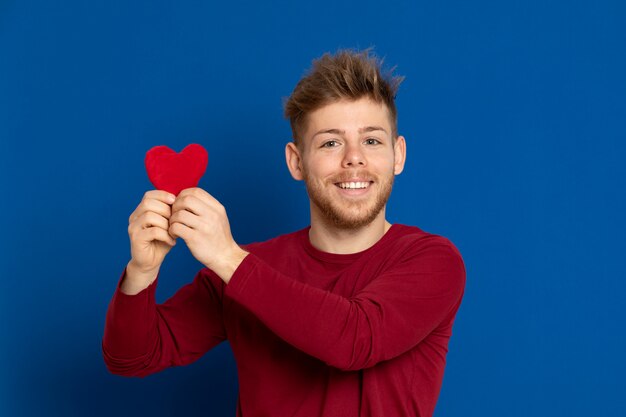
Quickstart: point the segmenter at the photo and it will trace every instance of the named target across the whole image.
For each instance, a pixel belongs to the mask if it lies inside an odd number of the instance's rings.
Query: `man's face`
[[[312,215],[337,228],[344,229],[354,229],[370,224],[380,215],[384,220],[384,208],[390,195],[395,175],[401,173],[404,162],[404,137],[398,137],[394,146],[392,139],[390,118],[386,106],[375,102],[366,97],[355,101],[342,100],[325,106],[308,115],[301,150],[297,159],[298,170],[289,165],[295,179],[304,179],[311,203]]]

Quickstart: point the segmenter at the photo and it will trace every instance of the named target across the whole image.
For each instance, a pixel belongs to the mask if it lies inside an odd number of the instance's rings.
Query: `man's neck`
[[[339,254],[345,254],[356,253],[368,249],[381,239],[392,225],[384,218],[384,209],[380,214],[373,222],[366,226],[356,229],[340,229],[333,227],[318,219],[312,218],[309,233],[309,239],[311,244],[316,248],[325,252]]]

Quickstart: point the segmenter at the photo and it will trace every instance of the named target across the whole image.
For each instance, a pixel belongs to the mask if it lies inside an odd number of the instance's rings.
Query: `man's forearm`
[[[105,362],[109,370],[115,374],[130,376],[137,375],[146,368],[146,355],[151,349],[155,342],[157,318],[154,297],[154,287],[148,287],[145,292],[139,291],[135,294],[127,294],[122,291],[122,283],[132,284],[136,281],[127,279],[129,272],[127,267],[122,274],[121,280],[118,285],[119,290],[115,292],[107,310],[102,346]]]
[[[411,262],[404,262],[380,274],[362,289],[349,298],[305,283],[279,272],[256,256],[247,257],[226,287],[225,294],[244,306],[281,338],[302,351],[340,369],[347,370],[359,370],[399,355],[416,345],[457,308],[463,293],[465,274],[461,258],[446,246],[439,245],[416,251],[420,254]]]
[[[222,320],[221,283],[217,277],[212,277],[219,286],[209,285],[212,279],[207,277],[207,273],[204,268],[197,273],[192,283],[183,286],[175,294],[162,304],[157,305],[155,299],[158,275],[146,289],[134,295],[127,295],[120,290],[128,272],[127,269],[120,278],[118,289],[114,294],[107,311],[102,345],[105,362],[112,373],[129,376],[144,376],[171,366],[178,366],[190,363],[226,338]]]

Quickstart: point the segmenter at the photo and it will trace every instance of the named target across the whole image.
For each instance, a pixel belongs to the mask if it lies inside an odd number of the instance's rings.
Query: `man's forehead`
[[[328,131],[328,133],[339,133],[347,130],[354,131],[361,133],[381,130],[390,134],[391,128],[390,112],[385,104],[376,102],[368,98],[364,98],[357,100],[341,100],[326,105],[312,112],[307,116],[305,134],[309,138],[321,131]]]

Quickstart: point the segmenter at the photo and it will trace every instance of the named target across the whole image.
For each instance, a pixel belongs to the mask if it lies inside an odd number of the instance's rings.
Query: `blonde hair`
[[[390,114],[393,140],[397,137],[397,110],[395,104],[395,98],[398,88],[404,77],[392,75],[394,68],[385,73],[381,70],[383,61],[370,53],[371,48],[361,51],[346,49],[339,50],[334,54],[326,53],[321,57],[313,61],[311,69],[297,84],[292,93],[286,100],[284,106],[284,116],[290,120],[294,141],[299,147],[302,140],[301,136],[306,127],[306,118],[308,114],[328,104],[342,99],[353,100],[368,97],[378,103],[384,103]]]

